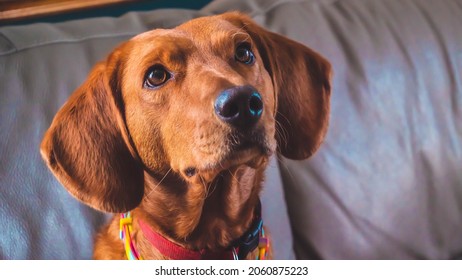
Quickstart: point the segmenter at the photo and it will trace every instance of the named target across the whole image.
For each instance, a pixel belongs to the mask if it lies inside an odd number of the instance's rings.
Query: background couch
[[[200,10],[171,9],[128,13],[116,18],[106,17],[90,18],[59,23],[43,23],[0,27],[0,259],[89,259],[92,252],[92,236],[107,217],[78,202],[65,191],[44,165],[39,153],[39,144],[54,115],[67,98],[85,79],[92,66],[107,55],[117,44],[139,33],[155,28],[169,28],[195,17],[220,13],[231,10],[240,10],[247,13],[263,26],[307,45],[323,54],[333,63],[334,73],[330,129],[322,148],[310,159],[300,162],[283,159],[273,161],[269,170],[263,198],[265,223],[271,228],[276,258],[371,259],[449,259],[462,257],[462,0],[425,1],[419,0],[268,0],[232,1],[216,0]]]

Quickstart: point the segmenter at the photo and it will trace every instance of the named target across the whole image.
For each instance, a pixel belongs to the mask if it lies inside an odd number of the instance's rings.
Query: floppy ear
[[[110,212],[124,212],[135,208],[141,201],[144,191],[144,185],[143,170],[140,164],[135,158],[135,153],[129,144],[128,136],[121,111],[122,104],[119,90],[111,89],[109,78],[117,80],[117,67],[108,67],[105,62],[96,66],[90,74],[86,82],[75,91],[67,102],[58,112],[45,135],[41,145],[41,153],[49,168],[69,192],[78,199],[99,210]],[[113,81],[113,87],[116,87],[117,81]]]
[[[314,51],[303,45],[278,34],[268,31],[259,26],[248,17],[235,12],[224,15],[232,22],[240,21],[241,27],[249,33],[257,48],[266,69],[271,76],[276,96],[277,108],[276,117],[278,132],[276,136],[279,151],[283,156],[293,159],[305,159],[312,155],[318,148],[322,142],[326,133],[329,119],[331,84],[331,65],[327,60]]]

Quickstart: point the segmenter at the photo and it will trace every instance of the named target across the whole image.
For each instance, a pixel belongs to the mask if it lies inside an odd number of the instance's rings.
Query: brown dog
[[[97,235],[94,257],[101,259],[123,259],[130,250],[146,259],[209,258],[241,258],[254,259],[259,256],[258,244],[262,237],[259,198],[264,170],[270,157],[276,150],[286,157],[293,159],[304,159],[312,155],[322,142],[328,126],[331,66],[325,59],[305,46],[259,27],[247,16],[235,12],[221,15],[195,19],[173,29],[146,32],[118,46],[105,61],[95,66],[85,83],[75,92],[57,114],[45,136],[41,146],[41,152],[50,169],[73,196],[98,210],[117,213],[131,211],[131,218],[124,218],[120,227],[120,214]],[[125,237],[125,243],[119,239],[119,228],[123,228]]]

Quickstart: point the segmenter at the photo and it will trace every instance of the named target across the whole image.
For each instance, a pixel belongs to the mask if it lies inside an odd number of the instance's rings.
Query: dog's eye
[[[250,48],[250,45],[246,43],[243,43],[236,48],[235,55],[235,59],[240,62],[250,65],[254,63],[255,57],[253,53]]]
[[[166,82],[170,77],[170,73],[162,66],[160,65],[156,65],[148,70],[147,74],[145,79],[144,86],[150,88],[155,88],[160,86]]]

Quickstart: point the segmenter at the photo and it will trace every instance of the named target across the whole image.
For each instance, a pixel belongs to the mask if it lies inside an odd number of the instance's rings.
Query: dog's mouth
[[[216,178],[218,174],[226,170],[233,170],[240,166],[245,165],[254,169],[258,169],[267,163],[269,157],[274,153],[274,149],[263,143],[259,142],[253,142],[249,141],[240,143],[231,147],[228,152],[221,156],[222,157],[218,160],[210,162],[205,161],[200,163],[196,166],[192,166],[188,167],[182,171],[182,175],[189,181],[195,181],[200,180],[201,183],[210,183]]]

